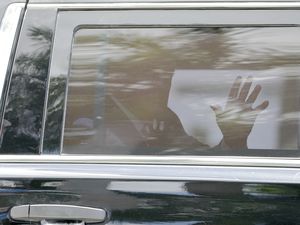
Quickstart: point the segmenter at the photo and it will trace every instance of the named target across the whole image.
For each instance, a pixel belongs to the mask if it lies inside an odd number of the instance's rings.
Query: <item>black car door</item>
[[[254,2],[250,3],[216,2],[121,2],[117,3],[93,2],[40,2],[35,0],[28,3],[21,26],[11,71],[7,79],[3,104],[0,186],[1,222],[5,224],[85,224],[95,223],[116,224],[153,224],[270,225],[289,225],[300,224],[299,209],[299,164],[298,160],[299,118],[298,112],[299,102],[299,53],[298,26],[300,19],[297,2]]]

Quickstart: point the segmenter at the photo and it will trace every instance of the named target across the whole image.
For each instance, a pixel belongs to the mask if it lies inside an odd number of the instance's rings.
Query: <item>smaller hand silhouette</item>
[[[242,77],[238,76],[230,90],[227,102],[223,109],[218,105],[212,105],[211,107],[215,113],[217,123],[223,135],[223,141],[228,147],[232,149],[243,148],[247,148],[247,139],[254,125],[256,119],[259,114],[268,107],[269,103],[267,100],[258,105],[257,107],[253,108],[253,105],[257,98],[262,88],[260,85],[256,85],[250,95],[248,96],[252,83],[253,77],[248,77],[244,83]]]
[[[145,124],[142,129],[142,132],[147,140],[148,145],[156,145],[160,143],[161,142],[166,141],[165,139],[164,141],[166,128],[165,126],[165,122],[163,121],[159,121],[157,118],[153,119],[151,124]]]

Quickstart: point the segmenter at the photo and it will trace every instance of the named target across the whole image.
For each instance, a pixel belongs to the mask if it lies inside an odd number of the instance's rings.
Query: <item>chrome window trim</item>
[[[212,2],[150,2],[132,2],[126,3],[122,2],[108,3],[52,3],[30,3],[30,7],[56,7],[62,10],[79,10],[90,9],[94,10],[101,9],[128,9],[132,10],[143,9],[148,9],[150,10],[157,9],[211,9],[215,10],[220,9],[246,9],[250,10],[265,9],[300,9],[300,2],[293,2],[289,1],[285,2],[276,1],[272,2],[228,2],[224,1],[224,2],[217,1],[215,2],[211,1]]]
[[[249,183],[265,183],[288,184],[300,184],[300,172],[299,168],[275,168],[253,167],[234,167],[212,166],[204,166],[152,165],[125,165],[115,164],[107,165],[101,164],[99,165],[91,164],[17,164],[9,163],[11,164],[0,164],[1,169],[0,174],[1,179],[9,178],[10,179],[15,178],[56,179],[98,179],[121,180],[133,181],[137,182],[142,181],[181,181],[185,182],[195,181]]]
[[[269,157],[253,157],[231,156],[165,156],[148,156],[112,155],[18,155],[0,155],[0,164],[13,163],[29,164],[33,163],[50,164],[112,164],[125,165],[123,164],[132,165],[174,165],[197,166],[208,166],[239,167],[250,167],[295,168],[300,168],[300,159],[298,158],[285,157],[281,158]]]
[[[2,94],[6,77],[11,59],[12,52],[14,47],[14,43],[22,12],[25,6],[25,3],[11,3],[7,8],[1,22],[0,29],[0,42],[1,56],[0,79],[0,99],[3,100],[4,96],[4,94],[2,97]]]

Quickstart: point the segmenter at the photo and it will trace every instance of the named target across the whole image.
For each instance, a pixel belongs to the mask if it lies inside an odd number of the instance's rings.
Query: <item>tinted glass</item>
[[[52,45],[52,33],[55,22],[56,10],[48,9],[43,10],[39,9],[28,10],[28,9],[22,25],[12,69],[4,112],[4,118],[1,136],[1,143],[0,154],[40,154],[39,150],[42,130],[42,123],[44,108],[44,101],[46,92],[48,72],[48,68],[50,59],[50,52]],[[42,16],[47,16],[48,20],[40,20]]]
[[[71,60],[67,99],[63,145],[63,152],[81,154],[163,154],[179,155],[184,154],[195,155],[219,152],[225,155],[232,150],[238,155],[247,150],[267,150],[271,154],[277,150],[297,150],[299,146],[299,108],[300,98],[299,87],[300,83],[299,76],[300,48],[299,29],[295,27],[267,28],[141,28],[107,29],[81,29],[75,33]]]

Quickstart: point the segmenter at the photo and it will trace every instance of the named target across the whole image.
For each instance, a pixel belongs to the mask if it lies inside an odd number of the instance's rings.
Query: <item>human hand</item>
[[[235,81],[230,90],[227,102],[224,108],[218,105],[212,105],[211,107],[215,113],[217,123],[223,135],[223,143],[227,146],[232,149],[247,148],[247,139],[254,125],[256,119],[259,114],[268,107],[270,101],[265,101],[258,105],[257,107],[253,108],[253,104],[256,100],[262,88],[260,85],[256,85],[248,98],[248,96],[252,83],[253,78],[248,76],[244,83],[241,76],[238,76]]]
[[[147,145],[150,146],[156,146],[160,144],[162,143],[160,142],[166,141],[165,138],[165,129],[166,131],[165,122],[163,121],[158,121],[160,120],[156,118],[152,120],[153,121],[149,124],[145,124],[142,129],[142,133],[144,136],[146,140]]]
[[[161,147],[182,146],[184,143],[183,139],[187,137],[187,135],[178,116],[173,111],[168,108],[164,108],[156,114],[154,118],[149,121],[145,122],[143,128],[142,126],[141,133],[143,134],[145,142],[147,146],[157,146]]]

